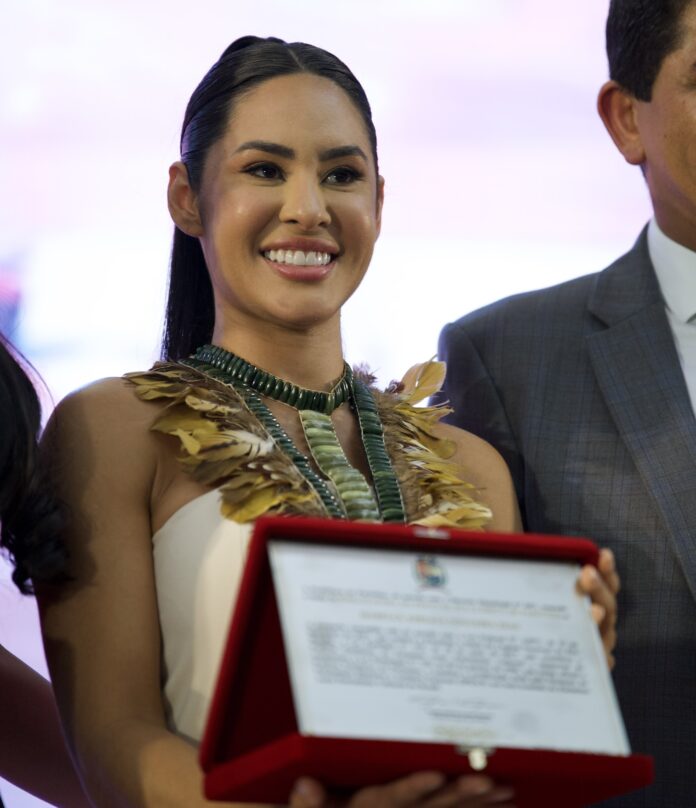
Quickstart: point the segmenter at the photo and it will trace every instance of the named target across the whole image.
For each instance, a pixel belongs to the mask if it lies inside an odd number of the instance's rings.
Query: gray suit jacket
[[[587,536],[613,549],[622,578],[615,682],[633,750],[655,755],[656,781],[652,787],[606,804],[650,808],[694,808],[696,804],[696,424],[643,231],[632,250],[605,270],[547,289],[511,297],[468,315],[443,329],[439,350],[449,369],[442,396],[455,410],[449,421],[481,436],[498,448],[510,466],[527,531]]]

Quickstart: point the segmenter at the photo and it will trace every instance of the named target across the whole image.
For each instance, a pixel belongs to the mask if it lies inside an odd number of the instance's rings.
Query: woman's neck
[[[343,356],[340,333],[340,326],[338,322],[308,330],[298,331],[263,323],[248,328],[239,323],[227,329],[215,326],[212,343],[232,352],[258,367],[299,386],[315,390],[328,390],[343,371]]]

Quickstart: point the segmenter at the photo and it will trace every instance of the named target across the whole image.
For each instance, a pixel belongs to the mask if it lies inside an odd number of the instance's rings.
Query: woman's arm
[[[0,750],[0,777],[47,802],[67,808],[88,808],[89,804],[80,784],[69,755],[61,729],[57,710],[50,684],[39,674],[0,645]]]
[[[152,406],[139,401],[120,379],[97,384],[65,400],[57,409],[45,434],[44,449],[59,496],[67,504],[69,523],[66,536],[72,580],[57,591],[39,593],[46,654],[66,732],[90,797],[99,807],[164,806],[192,808],[206,804],[195,749],[166,729],[161,695],[160,638],[154,580],[150,520],[150,496],[160,474],[158,438],[147,430],[153,415]]]
[[[492,518],[486,529],[491,532],[523,532],[516,495],[510,472],[503,458],[491,444],[471,433],[447,424],[439,424],[438,429],[441,433],[442,437],[452,442],[456,447],[452,460],[458,467],[462,479],[475,487],[473,497],[491,508]]]

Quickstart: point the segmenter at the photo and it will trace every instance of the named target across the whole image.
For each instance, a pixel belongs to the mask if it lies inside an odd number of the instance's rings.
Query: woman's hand
[[[578,591],[589,596],[592,602],[592,611],[593,617],[599,628],[608,664],[611,670],[615,663],[613,652],[616,643],[617,595],[620,588],[620,580],[616,571],[614,556],[611,550],[603,548],[600,552],[598,568],[588,565],[581,570],[578,580]]]
[[[318,781],[305,777],[298,780],[290,797],[290,808],[388,808],[483,808],[488,805],[500,808],[514,808],[512,800],[514,795],[512,788],[496,785],[487,777],[479,775],[463,776],[448,783],[443,775],[435,772],[420,772],[382,786],[367,787],[356,792],[349,798],[339,800],[330,796]]]

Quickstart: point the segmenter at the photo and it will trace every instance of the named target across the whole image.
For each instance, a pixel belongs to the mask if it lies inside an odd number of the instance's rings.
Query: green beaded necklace
[[[405,512],[399,484],[385,446],[383,428],[372,392],[362,380],[355,378],[349,366],[344,363],[344,372],[329,392],[308,390],[278,378],[218,346],[204,345],[182,363],[202,372],[234,389],[319,496],[330,517],[366,521],[405,522]],[[350,465],[337,438],[330,415],[344,401],[349,401],[357,414],[362,440],[374,486],[374,491],[360,471]],[[300,451],[262,400],[262,395],[282,402],[296,409],[312,456],[323,475],[317,474],[308,458]]]
[[[223,372],[231,383],[241,383],[261,394],[284,403],[298,410],[312,410],[329,415],[349,397],[352,372],[351,368],[345,362],[343,373],[329,392],[315,391],[302,388],[288,381],[283,380],[259,368],[236,355],[218,346],[205,345],[198,348],[192,357],[200,362],[210,365]]]

